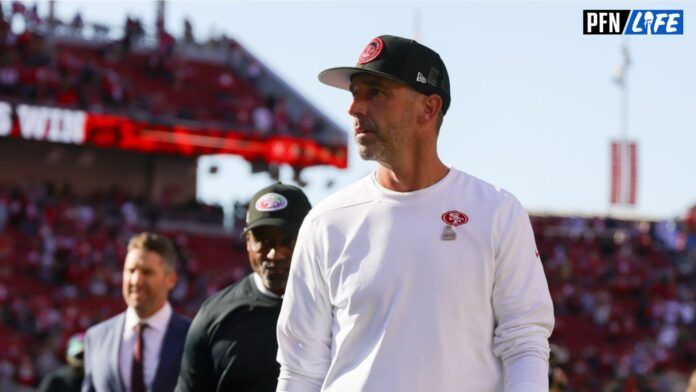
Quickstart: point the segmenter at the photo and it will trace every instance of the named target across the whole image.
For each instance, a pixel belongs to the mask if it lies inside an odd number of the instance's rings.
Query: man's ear
[[[246,246],[247,253],[252,251],[251,244],[251,231],[247,231],[244,235]]]
[[[166,276],[166,282],[167,286],[170,291],[175,287],[178,280],[178,273],[175,271],[170,271]]]
[[[422,110],[418,119],[425,123],[432,121],[437,121],[437,117],[442,108],[443,103],[442,99],[439,95],[435,94],[428,95],[430,96],[425,96],[422,102],[423,103]]]

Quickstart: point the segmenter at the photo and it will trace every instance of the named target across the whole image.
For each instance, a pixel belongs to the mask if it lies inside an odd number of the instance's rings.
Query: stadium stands
[[[672,391],[696,363],[696,308],[694,300],[696,281],[696,248],[685,248],[686,238],[689,234],[682,222],[622,220],[609,218],[559,217],[538,217],[533,217],[533,225],[554,302],[557,325],[551,340],[554,346],[554,361],[569,378],[570,390],[651,391]]]
[[[150,202],[118,189],[80,198],[67,190],[57,191],[54,184],[0,184],[0,390],[19,390],[20,386],[33,387],[60,362],[67,337],[122,310],[121,266],[128,237],[139,230],[154,228],[175,240],[182,260],[179,285],[171,293],[174,307],[192,317],[205,297],[248,273],[246,253],[237,236],[222,231],[222,210],[192,202],[174,205]],[[604,217],[532,216],[532,222],[554,303],[557,323],[552,339],[554,368],[568,377],[566,391],[671,391],[696,365],[696,206],[680,221],[623,220]],[[98,37],[107,33],[104,27],[92,26],[96,35],[90,39],[81,38],[85,24],[77,14],[72,23],[61,25],[62,37],[49,36],[37,15],[27,8],[13,11],[28,18],[27,31],[17,34],[10,31],[9,15],[0,14],[0,100],[31,103],[119,114],[161,123],[194,123],[208,127],[220,124],[252,132],[284,133],[315,138],[322,123],[312,111],[293,109],[288,96],[270,95],[259,86],[259,73],[264,70],[233,41],[225,38],[213,43],[217,50],[225,52],[225,61],[212,62],[177,54],[181,47],[172,48],[169,44],[145,50],[138,42],[145,39],[137,21],[129,19],[121,41]]]
[[[32,32],[24,32],[14,43],[3,48],[0,63],[0,96],[4,99],[98,112],[117,113],[160,123],[189,121],[207,125],[228,126],[252,132],[255,128],[252,115],[256,108],[266,104],[272,112],[276,108],[274,99],[262,97],[258,91],[246,78],[223,66],[174,56],[167,57],[157,52],[123,52],[119,45],[76,41],[52,42],[50,37]],[[271,115],[269,131],[281,131],[283,127],[277,127],[275,117]]]
[[[122,265],[127,239],[135,232],[152,227],[178,227],[178,230],[160,230],[175,241],[181,256],[180,280],[172,295],[173,305],[189,316],[194,315],[201,301],[214,292],[248,273],[246,254],[240,241],[222,230],[222,213],[218,208],[188,203],[185,207],[185,220],[172,220],[181,215],[178,206],[153,207],[121,192],[81,199],[69,193],[57,193],[47,183],[24,188],[0,188],[0,348],[0,360],[5,368],[12,368],[11,377],[27,386],[35,386],[50,368],[42,368],[37,361],[40,354],[52,357],[55,364],[60,363],[63,344],[72,333],[82,330],[121,311],[124,305],[121,293]],[[154,209],[159,221],[153,222],[141,211]],[[18,371],[22,367],[32,369],[20,379]],[[194,215],[205,216],[204,222],[195,222]],[[212,225],[218,230],[211,230],[212,215],[218,215]]]
[[[58,34],[61,30],[55,25],[42,21],[21,32],[13,32],[7,20],[0,18],[0,100],[83,110],[96,113],[120,114],[139,120],[168,125],[181,124],[203,128],[231,129],[263,136],[278,135],[345,142],[345,134],[327,124],[319,113],[297,97],[287,86],[267,85],[276,77],[233,40],[224,39],[212,55],[205,55],[195,44],[157,46],[147,41],[146,36],[132,33],[119,40],[84,39],[72,30]]]
[[[696,361],[696,308],[694,304],[696,281],[696,246],[686,247],[687,239],[696,233],[686,220],[679,222],[620,220],[598,217],[533,216],[533,225],[554,301],[557,323],[552,339],[555,364],[567,374],[573,390],[632,390],[625,385],[636,385],[637,390],[666,391],[676,377],[684,377]],[[126,195],[94,197],[90,201],[52,193],[44,185],[21,189],[0,188],[0,345],[3,349],[0,361],[11,364],[16,381],[19,367],[32,368],[22,379],[27,385],[35,385],[45,371],[36,362],[39,355],[61,358],[61,344],[72,334],[121,311],[123,306],[120,290],[121,268],[126,242],[130,234],[154,224],[139,213],[144,205]],[[188,224],[189,229],[163,230],[176,242],[183,260],[179,285],[173,292],[173,305],[192,317],[202,300],[217,290],[245,275],[248,270],[243,244],[230,234],[196,233],[195,224]],[[163,218],[157,224],[170,228],[178,226]],[[170,211],[160,210],[156,213],[162,217],[171,216]]]

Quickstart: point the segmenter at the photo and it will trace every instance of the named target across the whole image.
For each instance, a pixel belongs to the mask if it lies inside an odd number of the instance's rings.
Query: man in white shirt
[[[134,236],[129,242],[123,273],[123,296],[128,307],[126,311],[87,330],[85,341],[85,378],[82,391],[99,391],[168,392],[174,390],[179,369],[185,339],[190,321],[174,313],[168,301],[168,293],[176,286],[177,276],[176,271],[177,255],[172,243],[165,237],[157,234],[145,232]]]
[[[348,110],[354,121],[355,139],[361,158],[377,161],[377,171],[318,204],[306,218],[300,230],[278,323],[278,359],[281,369],[277,391],[315,391],[548,391],[548,341],[554,322],[552,303],[527,213],[517,200],[509,193],[441,162],[436,149],[438,131],[451,102],[448,73],[438,53],[412,40],[386,35],[373,39],[362,52],[355,67],[330,68],[319,75],[320,82],[350,91],[354,99]]]

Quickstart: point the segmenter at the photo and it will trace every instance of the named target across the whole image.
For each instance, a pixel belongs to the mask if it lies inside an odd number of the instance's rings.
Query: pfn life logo
[[[583,10],[583,34],[590,35],[683,35],[684,25],[683,14],[683,10],[644,10]]]

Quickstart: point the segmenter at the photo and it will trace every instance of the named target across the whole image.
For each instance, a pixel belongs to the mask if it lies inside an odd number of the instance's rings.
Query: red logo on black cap
[[[384,44],[381,38],[377,37],[379,38],[374,38],[371,42],[367,44],[360,56],[358,60],[358,64],[365,64],[370,62],[377,58],[382,51]]]
[[[455,227],[460,225],[465,224],[470,220],[467,215],[459,211],[455,210],[451,210],[442,214],[442,220],[447,224]]]

